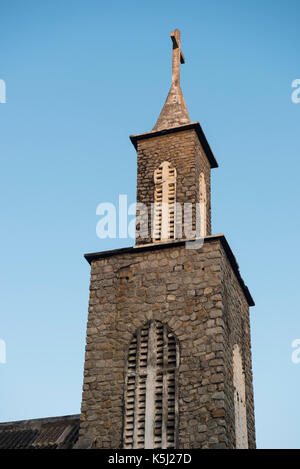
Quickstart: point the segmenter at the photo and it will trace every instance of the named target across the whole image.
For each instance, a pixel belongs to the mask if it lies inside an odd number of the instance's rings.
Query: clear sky
[[[292,81],[300,77],[299,28],[300,0],[258,0],[127,1],[102,2],[94,0],[0,1],[0,78],[7,83],[7,103],[0,105],[1,206],[0,337],[7,345],[7,363],[0,365],[0,420],[4,421],[80,413],[90,269],[82,254],[132,245],[132,239],[100,240],[96,235],[96,206],[102,202],[118,202],[118,194],[128,194],[129,203],[136,201],[136,153],[127,136],[151,130],[159,114],[169,89],[171,73],[171,41],[168,34],[176,27],[180,29],[186,63],[182,68],[182,87],[192,121],[200,121],[219,164],[212,174],[212,199],[213,233],[224,233],[239,263],[242,275],[257,304],[251,311],[252,343],[257,439],[258,448],[300,448],[300,408],[299,399],[300,365],[292,362],[292,341],[300,337],[299,237],[300,105],[291,102]]]

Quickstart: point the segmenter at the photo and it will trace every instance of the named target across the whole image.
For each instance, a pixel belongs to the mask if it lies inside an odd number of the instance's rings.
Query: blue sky
[[[225,234],[238,260],[242,275],[257,304],[251,311],[252,342],[257,439],[258,448],[300,448],[299,407],[300,364],[292,363],[292,340],[300,338],[299,235],[300,105],[291,102],[292,80],[300,78],[299,35],[300,2],[296,0],[225,1],[221,0],[200,1],[102,2],[92,0],[53,2],[2,0],[0,4],[0,78],[7,83],[7,103],[0,105],[0,125],[1,257],[0,336],[7,344],[7,364],[0,364],[0,421],[79,413],[80,409],[89,286],[89,266],[83,257],[84,253],[132,245],[132,239],[100,240],[96,235],[96,206],[103,201],[118,203],[118,194],[128,194],[129,203],[136,201],[136,153],[127,136],[151,130],[158,116],[169,89],[171,74],[171,41],[168,34],[176,27],[180,29],[186,63],[182,68],[182,87],[192,121],[200,121],[219,164],[212,174],[212,200],[213,232]]]

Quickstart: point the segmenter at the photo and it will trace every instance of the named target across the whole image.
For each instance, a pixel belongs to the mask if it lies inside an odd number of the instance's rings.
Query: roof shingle
[[[48,418],[27,420],[12,422],[0,423],[0,449],[71,449],[78,439],[78,435],[80,419],[80,415],[69,415],[71,416],[54,417]]]

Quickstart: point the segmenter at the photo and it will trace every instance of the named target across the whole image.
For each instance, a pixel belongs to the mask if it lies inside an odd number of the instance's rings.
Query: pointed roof
[[[168,95],[163,108],[155,125],[153,128],[154,131],[157,131],[169,128],[187,124],[191,122],[189,116],[185,100],[180,86],[176,86],[172,84],[171,88]]]
[[[180,47],[180,33],[178,29],[176,29],[171,33],[171,37],[173,44],[172,77],[172,84],[165,103],[157,121],[152,131],[158,131],[182,125],[188,124],[191,122],[189,116],[187,108],[180,85],[180,63],[186,63]]]

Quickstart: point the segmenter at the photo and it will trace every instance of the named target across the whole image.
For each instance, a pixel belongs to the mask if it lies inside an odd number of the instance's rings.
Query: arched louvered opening
[[[200,173],[199,184],[199,192],[200,214],[200,235],[201,237],[205,237],[207,233],[207,198],[206,185],[205,180],[204,173]]]
[[[155,188],[154,201],[153,233],[153,240],[156,241],[166,240],[175,238],[175,219],[176,197],[176,170],[169,162],[165,161],[155,170],[154,175]]]
[[[246,406],[245,385],[245,376],[243,370],[242,358],[239,347],[236,343],[233,349],[233,373],[234,395],[235,417],[235,424],[236,446],[237,449],[247,449],[248,447],[247,418]]]
[[[125,449],[136,448],[175,448],[176,442],[176,433],[178,409],[177,390],[176,386],[177,380],[177,371],[179,363],[179,350],[177,341],[174,335],[167,326],[157,321],[151,321],[142,328],[138,330],[129,347],[126,369],[125,386],[125,400],[123,445]]]

